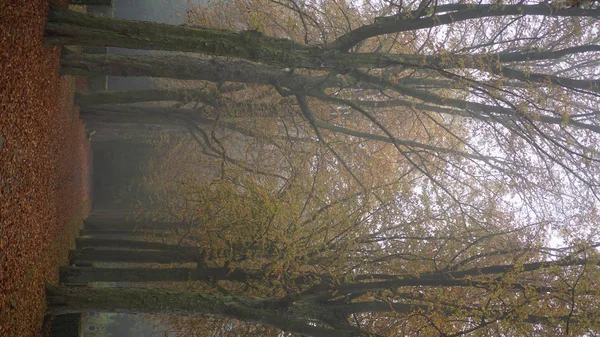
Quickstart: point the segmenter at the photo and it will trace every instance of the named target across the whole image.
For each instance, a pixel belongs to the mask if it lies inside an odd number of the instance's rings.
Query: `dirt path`
[[[57,265],[65,260],[67,246],[80,220],[88,209],[88,200],[89,144],[84,136],[83,126],[79,119],[78,110],[72,106],[75,83],[73,79],[58,76],[60,48],[45,46],[43,40],[45,20],[49,4],[47,0],[1,0],[0,5],[0,336],[14,336],[25,337],[39,335],[44,311],[44,282],[57,282]]]

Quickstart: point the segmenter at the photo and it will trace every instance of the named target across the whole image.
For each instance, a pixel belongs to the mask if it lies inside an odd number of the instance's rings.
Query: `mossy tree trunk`
[[[114,0],[69,0],[69,4],[74,5],[79,5],[98,6],[105,6],[112,7],[114,2]]]
[[[358,331],[350,326],[344,329],[330,329],[314,323],[321,321],[321,315],[328,315],[317,307],[302,308],[296,310],[287,306],[282,306],[276,300],[195,292],[189,292],[158,289],[118,288],[100,288],[72,287],[47,285],[47,300],[50,313],[55,314],[86,311],[90,310],[123,313],[139,313],[181,315],[216,316],[233,318],[242,321],[268,325],[273,326],[287,332],[297,333],[302,335],[318,337],[352,337],[361,335]]]
[[[140,230],[174,230],[183,227],[183,224],[174,222],[146,221],[134,221],[115,219],[86,219],[84,222],[85,229],[102,230],[125,230],[129,231]]]
[[[143,237],[143,235],[152,235],[156,233],[149,231],[146,232],[144,231],[115,230],[105,230],[87,229],[83,229],[79,231],[79,235],[82,236],[100,237],[101,238],[109,237],[117,239],[133,239]]]
[[[315,65],[315,56],[313,52],[319,49],[308,47],[290,40],[268,37],[256,31],[233,31],[209,28],[171,25],[158,23],[118,19],[103,17],[96,17],[68,10],[58,7],[53,7],[49,14],[46,29],[47,41],[52,44],[73,45],[113,46],[134,49],[141,49],[197,52],[205,54],[231,56],[265,63],[282,65],[291,64],[310,66]]]
[[[114,124],[114,123],[121,124],[125,123],[132,124],[159,125],[168,125],[183,128],[187,123],[181,118],[189,117],[194,118],[196,123],[200,125],[206,124],[211,125],[210,121],[201,118],[202,111],[198,109],[181,109],[167,108],[145,107],[141,108],[135,107],[111,106],[87,106],[81,108],[81,116],[86,123],[94,123],[96,122]],[[182,112],[182,114],[176,113],[170,113],[174,110],[177,112]],[[177,226],[173,226],[170,228],[177,228]],[[118,226],[116,223],[114,226]]]
[[[71,263],[86,262],[103,262],[126,263],[159,263],[163,264],[196,262],[201,259],[200,254],[196,255],[190,254],[186,252],[162,251],[145,251],[123,250],[108,250],[87,249],[83,250],[77,250],[71,251],[70,256]]]
[[[276,83],[291,90],[308,91],[312,88],[316,90],[341,86],[347,83],[333,76],[321,76],[313,77],[297,76],[277,67],[241,61],[214,59],[210,60],[182,55],[108,55],[74,54],[64,54],[61,60],[63,74],[77,75],[106,74],[104,75],[135,77],[143,76],[169,78],[187,80],[204,80],[217,83],[228,82],[237,82],[249,84],[259,84],[270,85]]]
[[[95,248],[105,247],[106,248],[136,249],[143,250],[159,250],[184,253],[193,253],[199,250],[197,247],[186,246],[166,244],[161,242],[157,242],[137,240],[117,239],[93,238],[76,238],[76,244],[78,249]]]
[[[180,102],[201,101],[205,101],[209,99],[208,95],[203,93],[201,89],[185,89],[167,90],[151,89],[149,90],[136,90],[118,91],[94,92],[90,91],[86,92],[76,92],[75,97],[75,103],[81,106],[115,104],[121,104],[154,101],[176,101]]]
[[[171,281],[177,282],[192,281],[200,281],[211,282],[220,280],[224,280],[236,282],[246,282],[250,280],[261,280],[264,276],[262,272],[258,270],[230,269],[225,267],[215,268],[86,268],[64,267],[61,270],[61,282],[74,283],[97,282],[148,282]]]
[[[320,69],[334,69],[341,70],[358,67],[388,67],[391,62],[421,62],[422,58],[412,55],[404,55],[397,58],[393,55],[376,53],[349,53],[345,52],[358,42],[373,36],[422,29],[455,22],[488,17],[521,15],[572,16],[597,16],[600,10],[563,10],[542,4],[536,5],[519,5],[498,6],[484,5],[468,7],[445,14],[426,17],[402,18],[395,16],[380,18],[373,24],[363,26],[342,36],[329,46],[309,46],[285,39],[269,37],[255,31],[237,31],[200,27],[180,26],[91,16],[57,7],[53,7],[49,14],[46,30],[48,42],[56,44],[73,44],[122,47],[126,48],[196,52],[211,55],[234,57],[277,66]]]
[[[292,92],[323,99],[336,100],[330,97],[323,97],[322,93],[326,88],[343,87],[350,85],[359,85],[363,88],[384,88],[423,101],[419,108],[491,122],[503,122],[521,118],[517,110],[495,105],[490,105],[453,98],[445,98],[430,92],[413,88],[405,85],[382,82],[380,78],[360,71],[353,71],[349,73],[355,78],[344,78],[329,75],[309,77],[289,73],[279,68],[241,61],[206,60],[184,56],[148,55],[80,55],[70,54],[62,58],[63,73],[77,75],[105,74],[115,76],[146,76],[179,79],[205,80],[217,83],[226,82],[239,82],[249,84],[277,85],[285,88]],[[599,81],[583,80],[576,80],[571,85],[577,88],[598,90]],[[570,126],[600,132],[600,128],[580,121],[570,119],[565,122]],[[376,140],[381,138],[355,134],[341,129],[335,129],[318,119],[319,127],[360,137],[364,136]],[[561,125],[565,123],[560,117],[540,116],[539,121],[550,124]],[[415,103],[405,102],[395,102],[401,106],[411,106]],[[431,104],[450,107],[441,110]],[[337,102],[337,104],[344,104],[348,102]]]

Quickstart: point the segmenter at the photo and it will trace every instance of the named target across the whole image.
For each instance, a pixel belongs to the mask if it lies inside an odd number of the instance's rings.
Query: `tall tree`
[[[320,283],[301,291],[275,297],[248,297],[154,289],[98,288],[92,289],[49,286],[48,293],[52,312],[74,312],[93,309],[120,312],[168,313],[182,315],[208,315],[221,316],[273,326],[285,331],[310,336],[324,336],[403,335],[408,334],[431,335],[465,335],[477,332],[486,335],[500,333],[506,335],[528,334],[543,331],[545,335],[584,335],[598,330],[596,272],[589,273],[584,270],[597,267],[597,262],[568,255],[566,259],[529,263],[468,268],[460,270],[441,270],[418,274],[394,275],[376,274],[359,276],[337,283]],[[538,271],[554,270],[541,279]]]
[[[452,156],[462,158],[476,167],[487,166],[490,177],[495,170],[520,178],[514,184],[538,184],[524,169],[553,167],[573,177],[587,187],[595,185],[594,177],[575,168],[579,162],[594,162],[593,149],[581,142],[579,134],[594,136],[599,129],[590,114],[597,95],[597,82],[594,78],[594,62],[587,62],[597,51],[593,33],[586,34],[588,18],[598,13],[596,8],[563,8],[546,4],[484,5],[431,4],[415,12],[408,6],[395,15],[379,16],[372,24],[365,24],[359,14],[374,18],[378,12],[346,8],[349,23],[345,27],[317,10],[301,11],[289,3],[282,5],[285,18],[303,22],[304,42],[296,42],[297,35],[280,28],[275,37],[251,31],[231,31],[202,27],[174,27],[147,23],[121,22],[58,10],[51,13],[48,31],[50,41],[69,42],[190,51],[241,58],[262,63],[257,64],[240,61],[163,56],[126,57],[122,56],[72,55],[64,58],[66,69],[82,69],[122,75],[152,75],[223,82],[232,81],[273,86],[279,93],[299,98],[295,110],[310,126],[321,130],[390,143],[418,169],[418,153],[425,152],[438,157]],[[399,136],[387,120],[397,118],[398,111],[383,107],[374,108],[370,103],[408,106],[416,120],[431,120],[445,130],[446,138],[455,140],[462,146],[433,146]],[[324,103],[326,108],[345,107],[370,127],[357,130],[325,121],[315,100]],[[448,123],[449,118],[437,116],[455,116],[464,124],[471,121],[475,125],[469,135],[458,134]],[[404,46],[389,40],[389,33],[412,33],[412,42]],[[421,35],[425,28],[441,32],[448,28],[453,30],[446,40],[437,41],[431,34]],[[484,36],[472,36],[463,32],[472,31],[485,22],[491,33]],[[536,153],[537,162],[525,157],[515,157],[515,145],[527,153]],[[326,19],[341,25],[333,35],[325,33]],[[426,85],[432,78],[447,85],[448,91]],[[551,65],[565,67],[561,76],[545,70]],[[411,77],[424,82],[407,85],[400,80]],[[570,39],[572,29],[584,29],[579,38]],[[85,27],[93,27],[94,37],[87,39]],[[526,23],[530,18],[541,22],[527,28]],[[190,43],[182,43],[171,35],[190,39]],[[77,33],[70,33],[65,27],[78,27]],[[243,25],[252,28],[251,16]],[[144,39],[137,39],[135,31],[144,34]],[[215,24],[202,17],[200,23]],[[378,11],[385,14],[390,8],[383,8]],[[270,27],[278,22],[263,24]],[[103,38],[96,36],[104,30]]]

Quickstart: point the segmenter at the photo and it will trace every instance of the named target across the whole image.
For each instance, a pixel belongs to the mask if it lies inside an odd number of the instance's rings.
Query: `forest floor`
[[[60,47],[44,46],[44,28],[50,0],[0,0],[0,337],[19,337],[40,336],[45,309],[44,284],[58,282],[58,265],[66,263],[68,250],[89,208],[89,194],[90,146],[77,108],[73,106],[73,91],[83,85],[83,80],[59,76]],[[67,0],[59,0],[58,5],[66,5]]]

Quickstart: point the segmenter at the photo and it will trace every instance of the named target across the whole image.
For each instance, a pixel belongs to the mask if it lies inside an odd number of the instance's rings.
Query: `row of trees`
[[[196,246],[172,245],[140,238],[164,233],[165,224],[136,225],[134,230],[123,225],[121,231],[135,236],[138,240],[113,239],[115,229],[104,231],[95,229],[92,220],[86,224],[87,230],[97,230],[96,237],[78,239],[78,250],[72,253],[72,266],[61,269],[61,280],[66,283],[97,282],[121,282],[156,283],[165,288],[166,282],[185,282],[188,288],[198,287],[197,282],[214,286],[213,291],[197,291],[151,288],[94,288],[59,286],[48,286],[48,298],[53,313],[96,310],[133,313],[155,313],[177,315],[205,315],[225,317],[272,326],[290,333],[321,336],[329,335],[352,336],[367,334],[388,335],[412,334],[435,335],[454,327],[459,335],[474,332],[517,334],[527,332],[530,326],[535,326],[545,334],[583,334],[594,331],[597,324],[597,291],[593,286],[597,281],[597,254],[593,248],[571,247],[556,249],[543,247],[488,251],[462,260],[454,266],[441,269],[426,268],[427,255],[418,256],[413,248],[411,257],[418,260],[405,272],[385,274],[378,265],[391,257],[374,257],[361,266],[361,273],[351,270],[320,273],[306,269],[271,270],[267,268],[249,268],[258,258],[243,263],[239,261],[216,267],[209,267],[220,263],[222,255]],[[154,267],[102,268],[90,266],[89,262],[143,263]],[[526,256],[563,254],[562,258],[526,263]],[[444,240],[444,238],[408,238],[405,243],[426,245],[427,241]],[[305,264],[316,270],[320,263],[332,263],[329,259],[322,261],[319,257]],[[506,257],[517,252],[522,259],[506,265]],[[577,314],[564,314],[570,303],[577,303]],[[182,224],[172,223],[168,228],[174,231],[181,230]],[[501,238],[507,234],[498,233],[496,237],[477,238],[482,241]],[[173,267],[174,263],[188,263],[188,267]],[[263,260],[273,264],[273,257],[262,256]],[[463,240],[457,237],[445,239],[450,242]],[[349,322],[361,322],[358,327]]]
[[[595,335],[598,330],[598,258],[597,249],[598,162],[599,44],[594,21],[600,12],[594,5],[572,8],[560,3],[419,1],[415,2],[259,1],[225,3],[189,10],[189,26],[175,26],[92,17],[54,7],[49,14],[46,37],[49,43],[112,46],[169,51],[146,55],[111,55],[63,54],[63,73],[166,77],[165,89],[77,94],[83,117],[91,122],[163,126],[188,133],[170,144],[146,178],[155,191],[141,212],[153,222],[150,227],[88,227],[72,256],[76,266],[63,269],[64,282],[138,282],[146,287],[118,288],[47,287],[51,313],[91,310],[219,317],[262,324],[251,328],[234,323],[236,330],[256,334],[293,333],[310,336]],[[133,268],[97,268],[87,262],[136,263]],[[208,331],[206,322],[189,321],[191,331]]]

